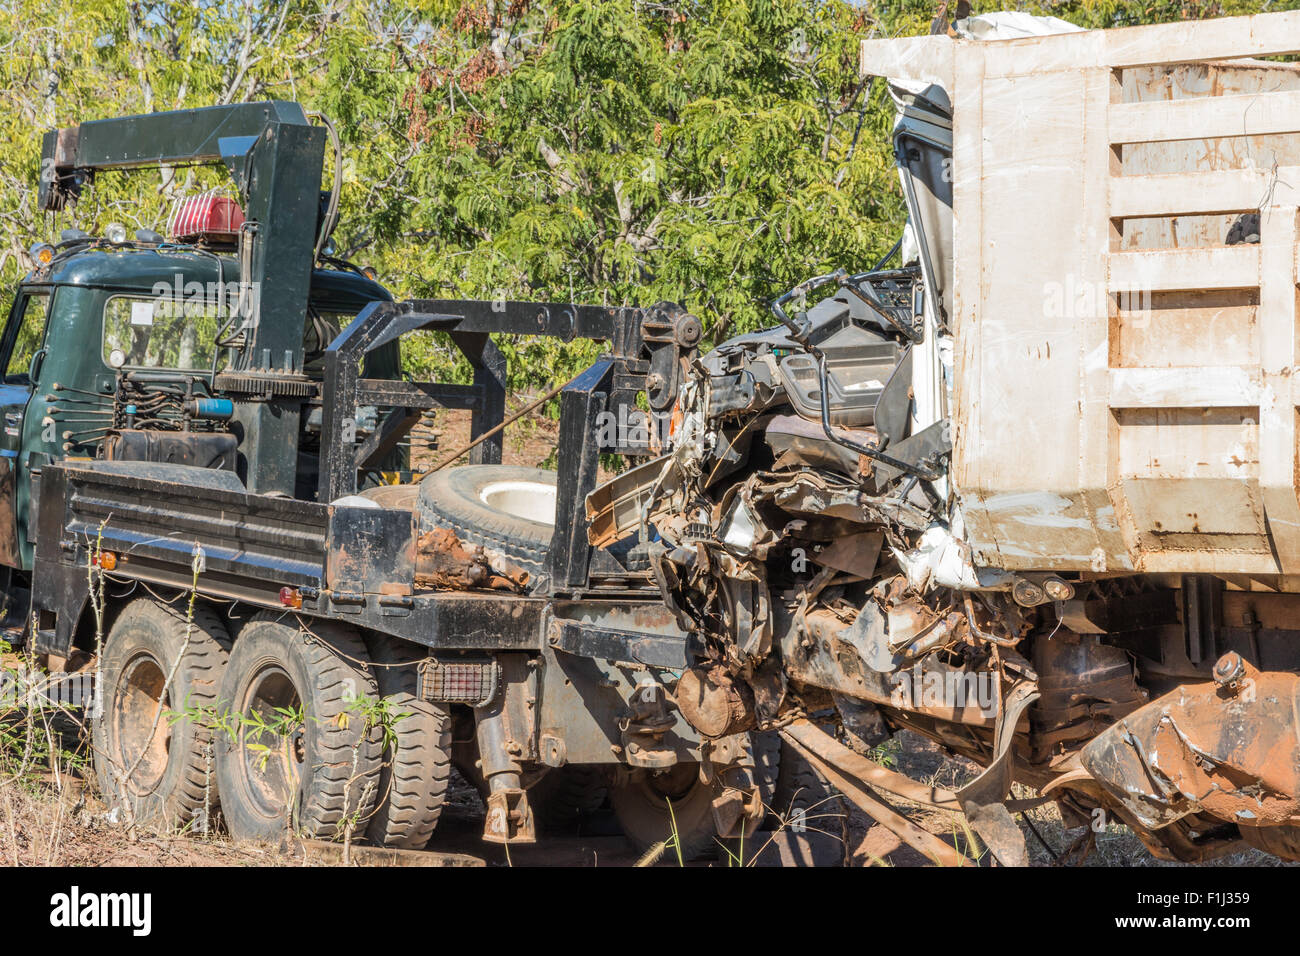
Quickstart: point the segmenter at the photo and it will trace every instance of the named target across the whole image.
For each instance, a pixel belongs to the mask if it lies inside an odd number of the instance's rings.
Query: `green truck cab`
[[[224,314],[224,298],[238,293],[240,270],[238,259],[200,247],[159,241],[112,241],[81,236],[37,252],[38,265],[16,288],[0,342],[0,412],[3,416],[0,459],[0,559],[13,585],[22,586],[13,573],[29,571],[33,561],[34,511],[42,466],[52,461],[99,458],[102,444],[113,426],[113,399],[120,375],[189,381],[196,396],[211,396],[213,377],[227,367],[229,357],[212,336]],[[320,379],[319,359],[329,341],[368,303],[393,299],[381,285],[358,271],[316,268],[311,277],[302,369],[306,378]],[[320,444],[311,438],[319,430],[310,413],[303,418],[298,466],[302,497],[312,498]],[[378,378],[398,378],[398,346],[396,341],[370,358],[368,374]]]

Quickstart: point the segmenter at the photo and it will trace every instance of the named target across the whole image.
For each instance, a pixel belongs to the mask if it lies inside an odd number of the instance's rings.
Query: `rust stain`
[[[418,586],[440,590],[468,590],[481,588],[522,592],[526,590],[530,577],[528,573],[500,559],[493,561],[482,547],[465,545],[451,529],[435,528],[420,535],[416,543],[415,579]]]
[[[1300,729],[1296,717],[1300,694],[1300,675],[1284,672],[1261,672],[1232,651],[1215,663],[1213,683],[1183,686],[1129,714],[1083,749],[1082,763],[1103,788],[1142,823],[1153,828],[1166,826],[1192,814],[1204,814],[1246,828],[1300,825]]]

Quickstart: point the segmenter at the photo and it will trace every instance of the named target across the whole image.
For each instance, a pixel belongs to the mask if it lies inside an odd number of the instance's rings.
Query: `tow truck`
[[[101,791],[140,825],[207,828],[218,816],[234,838],[271,839],[289,827],[307,838],[334,839],[353,832],[383,846],[421,848],[438,821],[453,763],[484,795],[486,841],[519,843],[608,799],[624,832],[642,847],[676,836],[687,855],[752,833],[770,804],[757,783],[773,749],[740,733],[705,739],[682,719],[667,692],[692,659],[692,638],[661,600],[644,535],[606,549],[589,544],[586,498],[596,487],[600,454],[617,453],[642,466],[662,453],[651,430],[601,430],[596,423],[671,410],[702,335],[698,318],[669,303],[633,308],[523,302],[396,300],[365,270],[330,255],[339,186],[321,191],[327,144],[339,148],[328,122],[289,102],[263,102],[91,121],[45,134],[39,208],[60,211],[113,170],[202,164],[226,168],[234,188],[180,201],[165,234],[110,225],[101,237],[73,231],[33,250],[34,270],[20,283],[0,347],[5,425],[0,548],[11,620],[55,671],[94,670],[93,752]],[[507,368],[494,334],[597,339],[608,352],[560,391],[558,472],[501,466]],[[427,411],[467,409],[476,443],[467,465],[413,477],[404,440]],[[401,372],[401,340],[422,332],[446,333],[474,369],[470,385],[411,380]]]

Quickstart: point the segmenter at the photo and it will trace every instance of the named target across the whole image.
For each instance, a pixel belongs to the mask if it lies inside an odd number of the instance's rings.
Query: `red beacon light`
[[[242,208],[232,199],[211,193],[189,197],[178,201],[169,220],[167,232],[171,239],[178,242],[202,242],[212,245],[232,246],[237,244],[240,230],[245,220]]]

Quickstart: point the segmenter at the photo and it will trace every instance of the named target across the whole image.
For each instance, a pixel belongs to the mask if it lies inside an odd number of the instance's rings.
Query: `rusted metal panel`
[[[954,477],[976,563],[1011,570],[1140,571],[1280,575],[1300,571],[1300,510],[1295,463],[1297,403],[1291,379],[1297,363],[1296,296],[1297,185],[1279,174],[1300,164],[1300,67],[1245,59],[1300,47],[1293,14],[1089,32],[1007,41],[869,41],[863,48],[863,67],[948,85],[954,118]]]
[[[1082,764],[1110,795],[1145,826],[1158,829],[1199,813],[1246,828],[1300,825],[1300,725],[1296,722],[1300,699],[1300,676],[1283,672],[1260,672],[1233,652],[1216,662],[1213,683],[1181,687],[1129,714],[1090,743],[1083,751]]]
[[[632,699],[652,689],[661,698],[664,682],[671,682],[672,675],[660,670],[558,652],[547,646],[542,654],[541,685],[536,711],[542,763],[556,768],[567,763],[605,763],[624,760],[630,742],[625,739],[624,728],[633,713]],[[670,751],[677,762],[691,762],[698,759],[699,736],[684,720],[676,719],[663,732],[658,743],[659,752]]]
[[[874,657],[867,644],[871,625],[853,629],[828,610],[818,609],[806,614],[802,631],[792,626],[788,614],[778,607],[775,615],[785,671],[791,679],[869,702],[971,726],[992,728],[995,723],[996,701],[990,689],[997,686],[997,675],[990,670],[952,666],[931,658],[903,662],[887,671],[878,671],[868,663]]]
[[[359,507],[331,506],[329,510],[330,524],[328,548],[326,559],[326,584],[333,593],[408,595],[413,591],[415,559],[414,516],[410,511]]]

